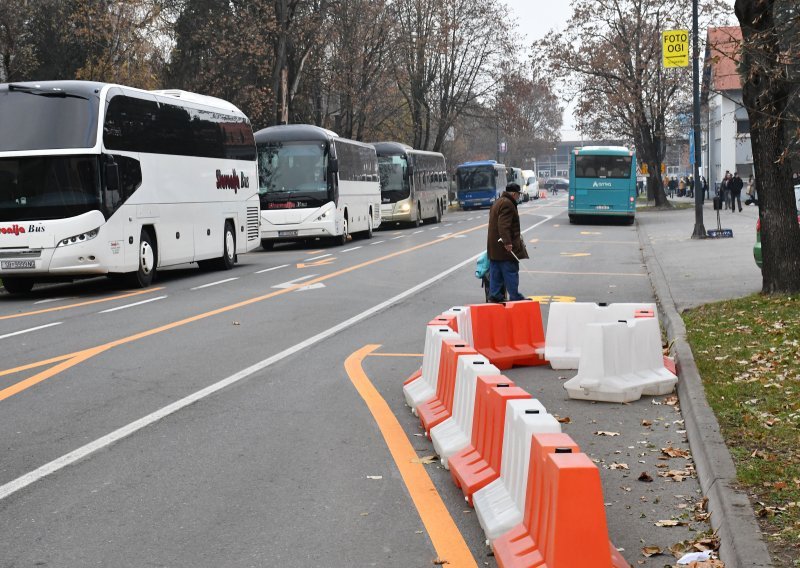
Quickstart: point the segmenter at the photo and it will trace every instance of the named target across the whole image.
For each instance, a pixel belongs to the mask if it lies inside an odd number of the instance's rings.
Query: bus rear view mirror
[[[412,178],[414,174],[414,169],[413,165],[409,164],[406,169],[406,175],[408,179]]]
[[[338,159],[334,157],[330,157],[328,161],[328,171],[331,173],[338,173],[339,170],[338,165]]]
[[[107,163],[105,166],[106,190],[111,191],[119,191],[120,186],[119,171],[119,166],[115,163]]]

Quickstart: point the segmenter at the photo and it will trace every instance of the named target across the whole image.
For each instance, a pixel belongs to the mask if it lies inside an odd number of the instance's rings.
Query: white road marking
[[[301,281],[313,278],[318,275],[312,274],[295,279],[287,282],[272,286],[272,288],[279,289],[291,288]],[[303,291],[322,288],[326,287],[324,283],[319,282],[306,286],[299,288],[294,291]]]
[[[138,302],[116,307],[99,312],[100,313],[107,313],[129,308],[132,307],[167,298],[167,295],[151,298]]]
[[[383,243],[384,242],[386,241],[381,240],[380,241],[376,241],[371,243],[371,247],[372,246]]]
[[[401,236],[394,237],[391,239],[389,240],[396,240],[402,238],[404,238],[405,235],[399,235]]]
[[[4,339],[10,337],[19,335],[51,327],[61,325],[62,322],[57,322],[53,323],[47,324],[40,326],[6,334],[0,336],[0,339]]]
[[[218,285],[236,280],[238,280],[238,277],[232,277],[234,278],[230,278],[219,281],[214,282],[199,286],[191,288],[190,290],[197,290]]]
[[[447,233],[442,234],[437,237],[441,239],[449,236],[452,235],[452,232],[449,232]]]
[[[20,477],[0,486],[0,500],[76,462],[129,436],[146,427],[250,376],[280,361],[328,338],[374,315],[441,280],[463,267],[471,264],[481,255],[482,251],[415,286],[293,346],[181,399],[54,460]],[[546,218],[525,230],[523,234],[550,220],[552,216]]]
[[[434,226],[436,227],[432,227],[427,230],[431,231],[440,229],[440,227],[438,226]]]
[[[302,262],[308,262],[313,261],[332,256],[332,253],[327,253],[329,254],[326,254],[306,259]]]
[[[419,231],[414,231],[411,235],[416,234],[424,232],[424,230],[417,230]]]
[[[358,246],[353,247],[339,251],[342,253],[353,251],[362,248],[362,246],[360,245]]]
[[[286,264],[283,264],[285,265],[281,265],[262,270],[255,272],[256,274],[260,274],[276,270],[282,268],[288,267],[290,265]]]
[[[67,300],[73,299],[73,297],[65,297],[61,298],[50,298],[41,300],[34,302],[34,305],[49,303],[58,301]]]
[[[445,224],[444,227],[448,227],[453,225],[453,223],[447,223],[449,224]]]

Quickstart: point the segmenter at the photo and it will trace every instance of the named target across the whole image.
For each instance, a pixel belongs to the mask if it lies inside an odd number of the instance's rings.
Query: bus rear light
[[[570,195],[569,198],[570,201],[574,201],[575,200],[575,196],[574,195]]]
[[[634,198],[632,195],[629,199],[630,203],[634,203]]]

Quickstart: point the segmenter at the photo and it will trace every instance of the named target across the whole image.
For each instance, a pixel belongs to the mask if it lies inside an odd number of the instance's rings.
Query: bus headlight
[[[67,246],[70,245],[85,242],[94,238],[98,235],[100,229],[93,229],[93,230],[77,235],[63,239],[57,244],[57,247]]]
[[[406,212],[410,211],[410,205],[409,203],[405,203],[400,207],[401,212]]]
[[[322,221],[328,218],[330,213],[332,213],[330,209],[320,215],[315,219],[315,223],[316,222]]]

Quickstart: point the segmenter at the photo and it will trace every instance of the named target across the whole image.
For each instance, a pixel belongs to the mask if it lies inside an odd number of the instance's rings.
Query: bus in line
[[[455,176],[457,191],[457,197],[460,207],[464,210],[480,207],[489,207],[504,193],[507,182],[507,174],[506,167],[492,159],[487,161],[480,161],[466,162],[456,167]]]
[[[371,145],[339,137],[335,132],[312,125],[278,125],[259,130],[255,135],[258,157],[259,188],[261,211],[261,243],[263,249],[269,250],[278,242],[306,241],[321,238],[343,245],[352,233],[370,238],[381,223],[381,196],[376,151]]]
[[[0,277],[8,293],[28,293],[37,281],[105,275],[123,277],[131,287],[148,287],[159,268],[193,262],[209,268],[230,269],[239,255],[258,247],[259,215],[255,142],[248,118],[231,103],[215,98],[182,91],[146,91],[119,85],[79,81],[52,81],[0,84]]]
[[[623,219],[629,224],[634,223],[636,203],[636,157],[634,151],[622,146],[588,146],[575,148],[571,156],[569,175],[568,215],[571,223],[577,223],[582,217],[614,217]]]
[[[378,142],[373,144],[377,152],[381,189],[381,214],[383,222],[396,222],[411,223],[417,227],[426,219],[438,224],[447,208],[448,182],[445,157],[440,153],[417,150],[408,145],[396,142]]]

